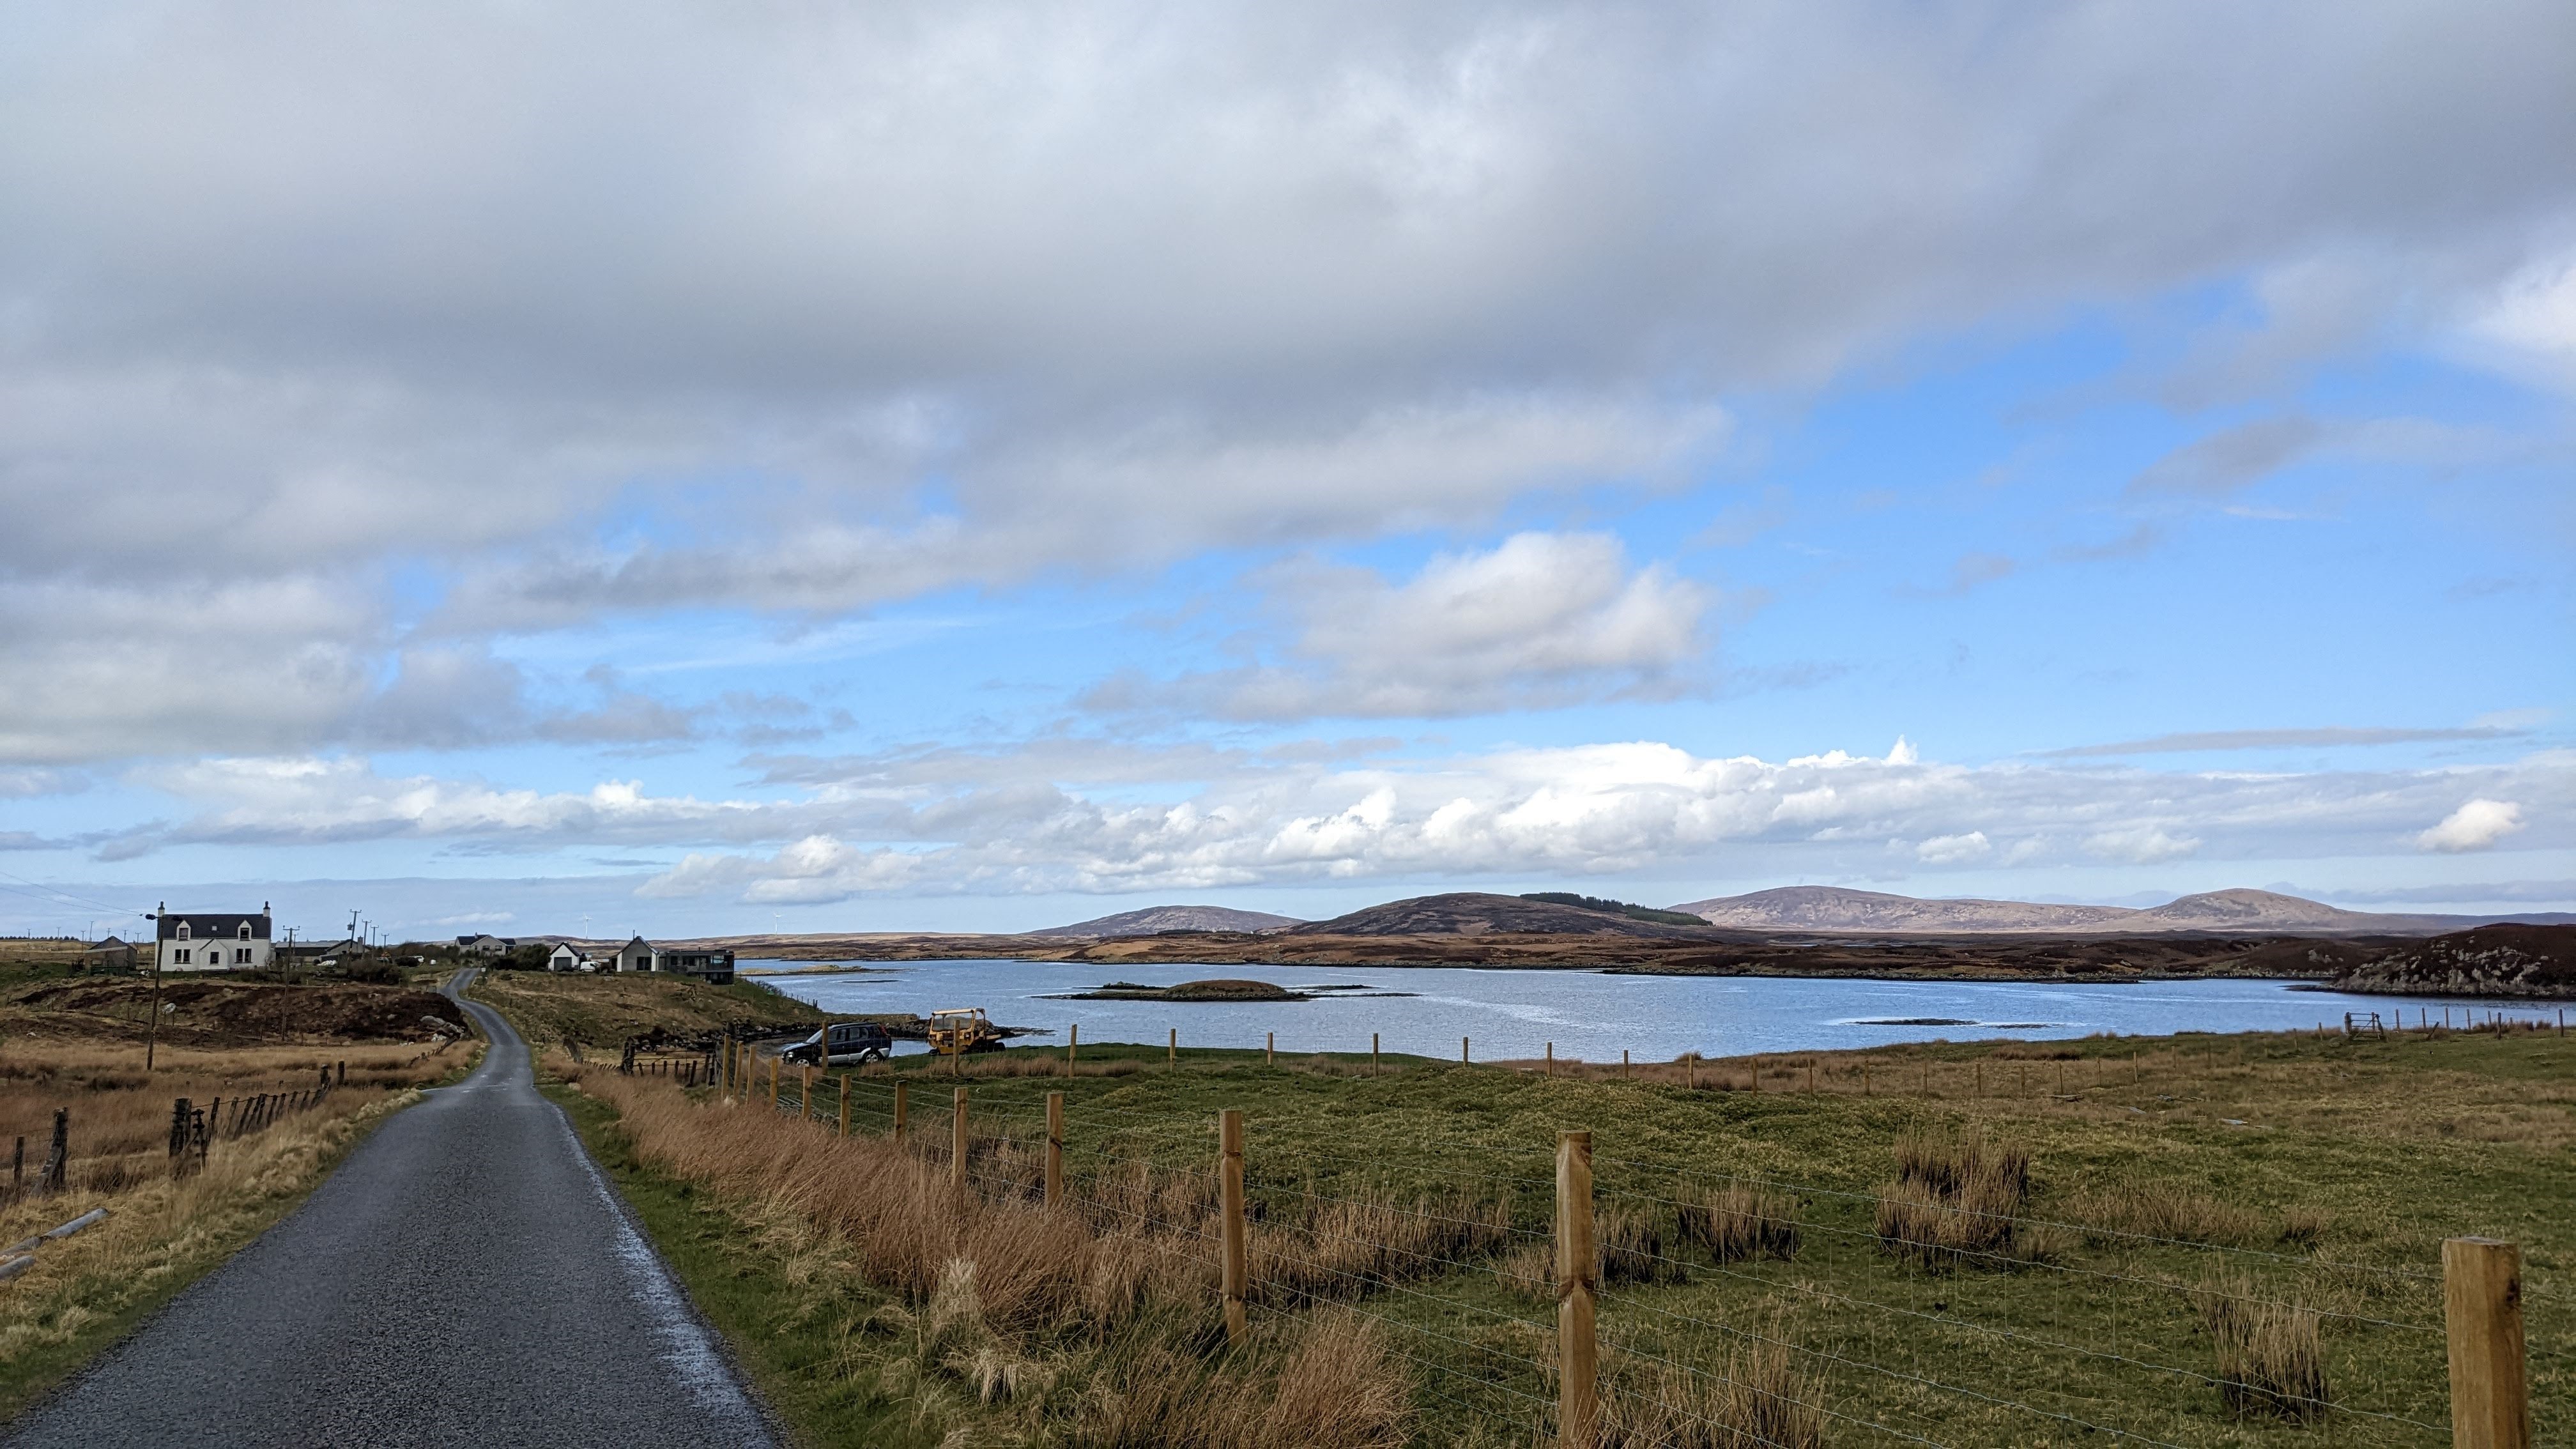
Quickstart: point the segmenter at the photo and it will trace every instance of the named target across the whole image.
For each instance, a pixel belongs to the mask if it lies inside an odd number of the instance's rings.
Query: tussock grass
[[[2221,1275],[2195,1296],[2195,1306],[2213,1342],[2221,1400],[2240,1417],[2281,1419],[2299,1424],[2327,1419],[2334,1406],[2326,1372],[2320,1315],[2314,1308],[2263,1298],[2261,1286]]]
[[[1677,1256],[1678,1242],[1664,1228],[1665,1215],[1627,1206],[1604,1203],[1595,1210],[1595,1237],[1601,1257],[1600,1279],[1606,1285],[1679,1283],[1689,1281],[1689,1267]]]
[[[1410,1390],[1382,1328],[1349,1312],[1325,1309],[1310,1320],[1277,1326],[1248,1356],[1210,1358],[1184,1335],[1163,1326],[1105,1354],[1095,1389],[1065,1439],[1079,1449],[1271,1449],[1284,1444],[1322,1449],[1395,1449],[1408,1441],[1412,1418]]]
[[[1509,1205],[1462,1196],[1401,1204],[1389,1197],[1377,1195],[1351,1200],[1304,1201],[1301,1213],[1275,1225],[1265,1222],[1250,1235],[1250,1273],[1257,1295],[1267,1302],[1357,1298],[1384,1284],[1438,1276],[1458,1265],[1488,1255],[1510,1240]]]
[[[1796,1260],[1801,1242],[1795,1202],[1783,1193],[1742,1185],[1732,1185],[1711,1192],[1703,1202],[1683,1205],[1678,1214],[1682,1236],[1706,1250],[1720,1266],[1765,1257],[1787,1262]]]
[[[2250,1246],[2265,1240],[2264,1218],[2252,1210],[2223,1201],[2188,1184],[2167,1178],[2128,1183],[2116,1190],[2097,1190],[2077,1195],[2069,1201],[2062,1214],[2087,1229],[2084,1235],[2087,1245],[2102,1246],[2115,1242],[2117,1233],[2174,1241],[2224,1246]]]
[[[1949,1270],[1963,1265],[2010,1266],[2022,1235],[2018,1221],[2030,1183],[2030,1153],[2023,1144],[1991,1142],[1980,1129],[1911,1128],[1897,1138],[1894,1151],[1898,1173],[1896,1182],[1880,1190],[1874,1230],[1883,1251],[1928,1270]]]
[[[1823,1449],[1827,1420],[1814,1385],[1797,1370],[1788,1347],[1776,1342],[1751,1343],[1720,1362],[1691,1370],[1660,1362],[1614,1356],[1603,1381],[1597,1449]]]

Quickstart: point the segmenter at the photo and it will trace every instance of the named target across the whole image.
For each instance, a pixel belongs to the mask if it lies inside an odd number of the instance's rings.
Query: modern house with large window
[[[730,984],[734,975],[734,952],[723,949],[667,949],[654,946],[639,935],[633,938],[610,959],[617,972],[664,972],[690,975],[711,984]]]
[[[165,971],[257,970],[270,966],[273,957],[271,912],[266,902],[259,913],[172,913],[164,906],[156,914],[156,950],[159,967]]]

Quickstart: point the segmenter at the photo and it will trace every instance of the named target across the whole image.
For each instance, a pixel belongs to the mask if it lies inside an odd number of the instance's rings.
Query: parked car
[[[783,1050],[779,1055],[786,1062],[826,1066],[883,1060],[892,1054],[893,1042],[889,1034],[879,1025],[852,1022],[832,1024],[805,1040]]]

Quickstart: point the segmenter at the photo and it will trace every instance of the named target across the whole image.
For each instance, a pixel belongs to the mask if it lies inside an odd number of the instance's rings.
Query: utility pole
[[[166,901],[159,904],[158,909],[146,918],[155,922],[153,949],[153,984],[149,1017],[147,1023],[147,1046],[146,1067],[147,1075],[153,1071],[157,1044],[157,1022],[160,1014],[163,952],[161,947],[159,922],[166,911]]]

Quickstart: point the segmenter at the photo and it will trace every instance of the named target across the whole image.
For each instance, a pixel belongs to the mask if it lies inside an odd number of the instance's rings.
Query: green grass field
[[[1827,1414],[1827,1443],[2442,1443],[2448,1431],[2438,1245],[2452,1234],[2494,1235],[2522,1245],[2539,1443],[2576,1439],[2568,1366],[2576,1335],[2569,1269],[2576,1224],[2576,1044],[2550,1033],[2432,1033],[2374,1041],[2267,1036],[1919,1048],[1764,1060],[1756,1093],[1749,1062],[1704,1063],[1694,1090],[1680,1068],[1472,1066],[1390,1057],[1376,1076],[1364,1056],[1263,1059],[1260,1053],[1085,1046],[1080,1076],[1058,1078],[1043,1047],[969,1060],[963,1079],[922,1058],[871,1070],[850,1084],[854,1136],[887,1132],[895,1082],[907,1085],[912,1142],[944,1159],[952,1087],[968,1086],[977,1173],[988,1196],[1025,1193],[1048,1090],[1067,1093],[1067,1171],[1080,1184],[1142,1161],[1183,1173],[1213,1169],[1218,1109],[1242,1109],[1255,1236],[1330,1202],[1390,1204],[1437,1215],[1507,1210],[1507,1237],[1345,1287],[1364,1313],[1385,1325],[1413,1383],[1416,1443],[1525,1442],[1547,1424],[1554,1339],[1545,1257],[1558,1132],[1590,1130],[1611,1273],[1600,1316],[1606,1376],[1616,1396],[1667,1392],[1756,1345],[1778,1345]],[[2027,1151],[2028,1189],[2008,1223],[1926,1266],[1885,1250],[1877,1220],[1900,1138],[1929,1131]],[[2304,1423],[2238,1413],[2222,1395],[2215,1328],[2227,1303],[2313,1310],[2330,1413]],[[830,1402],[830,1376],[865,1375],[864,1354],[823,1355],[785,1307],[813,1287],[762,1295],[755,1317],[708,1305],[755,1362],[779,1359],[794,1402]],[[1795,1226],[1795,1257],[1720,1258],[1679,1231],[1682,1212],[1732,1185],[1770,1194],[1766,1215]],[[757,1228],[774,1206],[697,1200],[690,1231],[735,1225],[720,1271],[676,1258],[703,1301],[765,1271]],[[679,1187],[631,1159],[619,1167],[631,1195],[670,1195]],[[830,1082],[816,1087],[816,1115],[830,1122],[840,1096]],[[814,1442],[847,1442],[808,1421]]]

